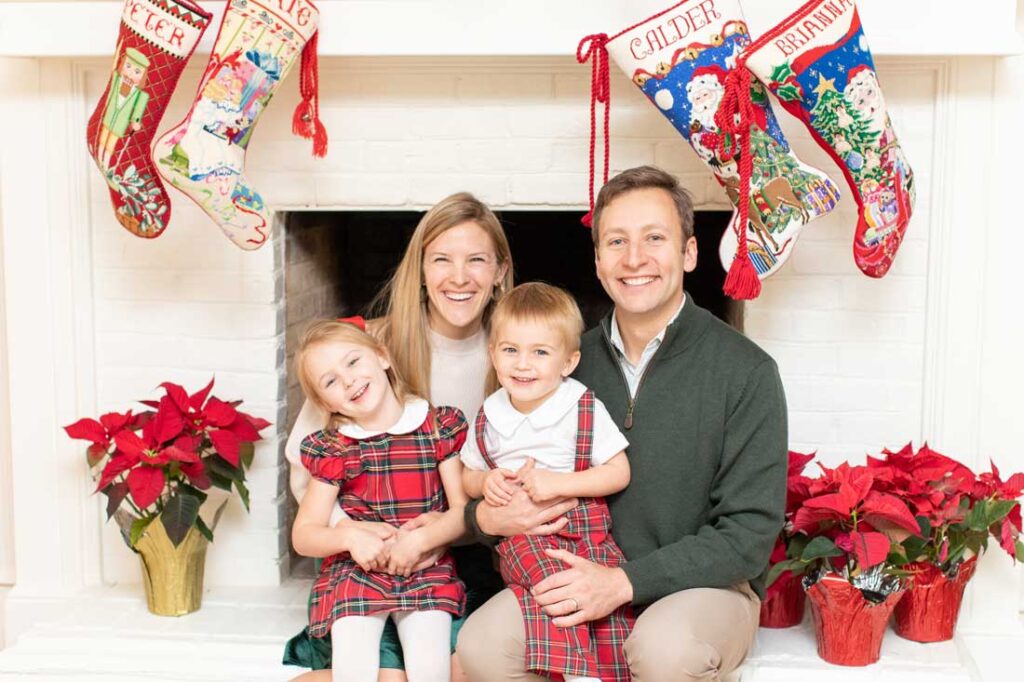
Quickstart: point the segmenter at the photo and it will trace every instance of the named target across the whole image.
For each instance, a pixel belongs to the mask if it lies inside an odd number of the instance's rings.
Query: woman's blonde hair
[[[349,421],[348,416],[333,412],[320,396],[315,378],[310,376],[307,359],[311,350],[319,345],[333,343],[346,343],[364,347],[389,360],[390,366],[386,371],[391,386],[400,404],[404,404],[409,397],[419,394],[412,390],[404,379],[400,370],[391,359],[386,347],[371,335],[353,324],[336,320],[322,319],[311,322],[305,332],[295,355],[294,362],[300,385],[307,399],[323,411],[331,415],[329,428],[334,428],[339,424]]]
[[[427,246],[447,230],[467,222],[473,222],[487,233],[494,247],[498,267],[507,266],[496,291],[484,311],[483,324],[487,325],[494,303],[504,291],[511,289],[513,278],[510,248],[502,226],[493,212],[483,203],[469,193],[462,192],[446,197],[431,208],[420,221],[411,238],[401,262],[386,287],[378,294],[371,307],[371,314],[382,317],[378,332],[382,341],[391,351],[391,361],[406,379],[412,392],[417,395],[430,396],[431,355],[429,340],[428,304],[423,289],[423,275],[424,253]]]
[[[492,345],[498,342],[498,336],[504,324],[510,321],[536,321],[544,323],[557,331],[566,347],[571,352],[579,351],[581,335],[584,329],[584,322],[579,308],[572,296],[561,288],[541,282],[530,282],[515,287],[499,301],[495,307],[491,318],[490,341]]]

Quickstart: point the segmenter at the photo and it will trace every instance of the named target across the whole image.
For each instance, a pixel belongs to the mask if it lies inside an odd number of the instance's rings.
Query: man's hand
[[[565,562],[569,568],[542,580],[533,588],[532,593],[536,600],[557,627],[569,627],[604,617],[620,606],[631,602],[633,594],[632,586],[622,568],[609,568],[589,561],[564,550],[549,549],[545,552],[551,557]]]
[[[476,508],[477,525],[484,534],[507,537],[520,534],[547,535],[560,531],[569,521],[564,515],[578,504],[577,498],[558,498],[549,502],[539,504],[532,501],[526,492],[519,488],[506,506],[496,507],[483,500]],[[533,468],[532,459],[516,473],[522,474]]]
[[[531,458],[516,474],[517,477],[523,488],[534,502],[548,502],[562,496],[557,487],[564,474],[536,468],[531,464],[535,461]]]
[[[506,505],[510,501],[518,486],[514,482],[516,478],[516,473],[506,469],[494,468],[489,471],[485,477],[483,488],[483,497],[489,504],[497,507]]]

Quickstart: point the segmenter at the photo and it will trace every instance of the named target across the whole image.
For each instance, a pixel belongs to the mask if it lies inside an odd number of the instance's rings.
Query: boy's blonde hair
[[[294,362],[300,385],[307,399],[323,411],[331,415],[330,428],[351,420],[345,415],[333,412],[320,397],[315,379],[309,375],[307,359],[311,350],[319,345],[333,343],[346,343],[364,347],[389,360],[390,366],[386,371],[391,387],[401,405],[413,394],[397,367],[390,359],[386,347],[371,335],[352,323],[328,319],[312,321],[305,332],[295,355]]]
[[[574,299],[563,289],[541,282],[532,282],[519,285],[503,296],[497,303],[491,316],[490,341],[492,345],[497,342],[500,330],[506,322],[531,320],[547,323],[556,329],[570,352],[574,352],[580,349],[580,338],[584,328],[584,322],[579,308]]]

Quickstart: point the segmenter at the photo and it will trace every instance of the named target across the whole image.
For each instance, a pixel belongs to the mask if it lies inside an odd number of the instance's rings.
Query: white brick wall
[[[296,77],[289,78],[254,133],[247,171],[269,202],[279,209],[424,208],[452,191],[469,189],[497,208],[540,207],[585,208],[589,141],[589,69],[566,59],[408,59],[326,60],[321,63],[321,113],[330,135],[330,155],[321,161],[311,158],[309,142],[291,136],[290,119],[297,96]],[[929,182],[935,119],[936,83],[929,70],[891,69],[883,61],[879,69],[893,118],[918,178],[918,213],[891,274],[881,281],[867,280],[853,265],[851,247],[855,208],[837,168],[796,123],[782,118],[799,157],[829,173],[845,192],[837,212],[808,228],[788,265],[765,285],[762,297],[746,306],[746,331],[779,361],[790,405],[792,447],[818,450],[823,461],[834,462],[920,437],[927,253]],[[245,253],[232,246],[195,207],[172,189],[174,217],[166,234],[153,243],[131,237],[114,222],[100,178],[95,173],[91,183],[96,326],[96,360],[100,406],[121,409],[168,378],[197,388],[215,371],[218,396],[243,399],[254,412],[274,421],[278,438],[282,438],[287,384],[282,364],[287,322],[283,299],[284,257],[280,233],[259,252]],[[208,584],[274,584],[287,564],[287,523],[277,506],[285,497],[285,470],[277,463],[279,440],[261,446],[252,477],[253,511],[247,518],[233,501],[209,557]],[[616,71],[612,91],[612,171],[654,162],[679,175],[702,207],[723,207],[726,197],[666,120]],[[107,580],[137,581],[137,569],[108,528],[105,573]],[[198,64],[187,71],[162,128],[182,116],[198,78]],[[100,92],[105,65],[89,73],[87,92]],[[705,257],[716,253],[718,244],[701,244]],[[289,274],[301,278],[300,263]]]

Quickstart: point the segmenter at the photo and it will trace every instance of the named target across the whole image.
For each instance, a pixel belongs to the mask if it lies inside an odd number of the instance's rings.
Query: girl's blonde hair
[[[502,226],[493,212],[484,204],[469,193],[462,192],[446,197],[431,208],[417,225],[399,265],[386,287],[378,294],[371,307],[372,314],[382,318],[378,332],[382,341],[391,351],[391,361],[405,378],[411,391],[416,395],[430,396],[431,355],[428,334],[429,316],[423,281],[424,252],[427,246],[447,230],[467,222],[473,222],[487,233],[494,247],[498,267],[508,266],[484,312],[483,322],[486,328],[495,302],[503,292],[511,289],[513,279],[510,248]]]
[[[498,342],[498,336],[503,325],[510,321],[539,321],[548,325],[559,333],[566,348],[571,352],[579,351],[581,335],[584,329],[584,322],[579,308],[572,296],[561,288],[542,282],[530,282],[515,287],[499,301],[495,307],[491,318],[490,341],[492,345]]]
[[[390,366],[386,371],[390,385],[400,404],[404,404],[409,397],[417,395],[403,378],[401,371],[390,358],[386,347],[371,335],[353,324],[336,320],[323,319],[314,321],[307,327],[295,356],[294,362],[300,385],[307,399],[323,411],[331,415],[329,428],[334,428],[338,425],[349,421],[348,416],[332,411],[322,399],[317,389],[316,379],[309,374],[307,359],[311,350],[319,345],[334,343],[346,343],[364,347],[389,360]]]

